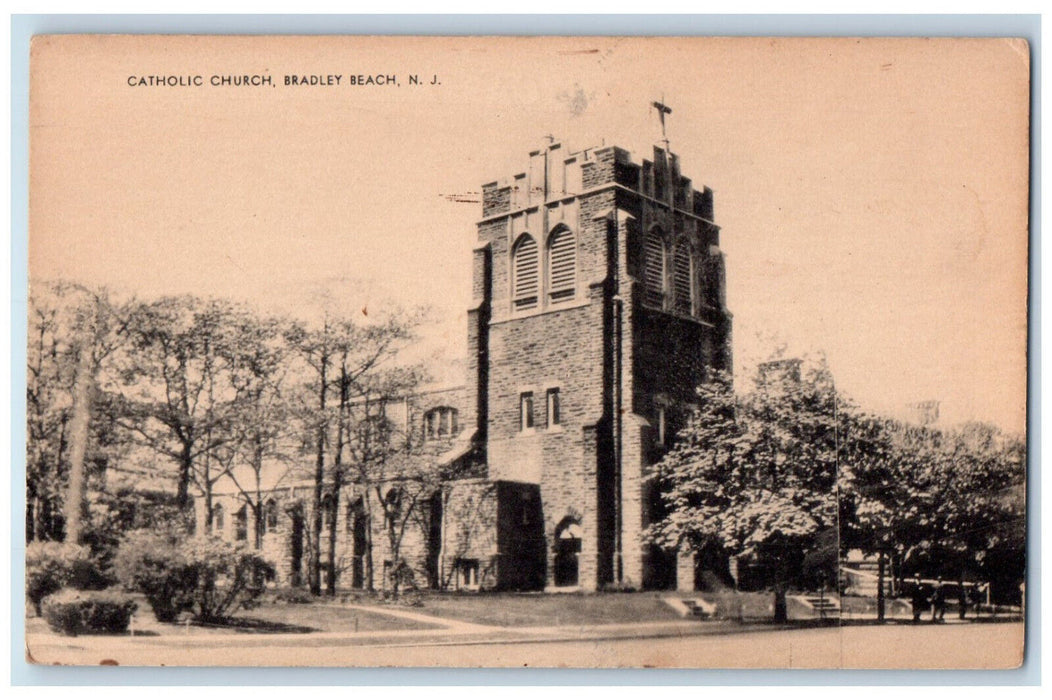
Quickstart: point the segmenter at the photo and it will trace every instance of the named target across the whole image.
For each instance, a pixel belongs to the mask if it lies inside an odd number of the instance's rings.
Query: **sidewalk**
[[[782,628],[767,624],[743,624],[733,621],[672,620],[668,621],[523,627],[507,627],[476,624],[389,607],[347,604],[330,606],[402,618],[437,626],[427,630],[376,630],[357,632],[259,633],[214,631],[155,624],[142,626],[135,634],[68,637],[51,632],[42,621],[27,625],[26,648],[32,658],[41,663],[98,663],[105,658],[124,663],[150,664],[146,659],[168,658],[165,651],[173,652],[172,658],[214,659],[213,663],[223,663],[224,650],[296,648],[306,650],[325,647],[412,647],[647,639],[724,635]],[[265,656],[261,653],[260,662],[265,663]]]

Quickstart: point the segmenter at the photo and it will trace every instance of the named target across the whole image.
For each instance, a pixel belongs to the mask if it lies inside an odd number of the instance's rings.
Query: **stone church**
[[[695,388],[712,371],[731,367],[731,315],[726,306],[724,263],[710,188],[694,186],[666,141],[654,147],[652,159],[634,159],[627,150],[610,145],[571,152],[555,141],[529,154],[520,173],[483,185],[477,245],[472,255],[473,296],[469,312],[465,384],[388,402],[386,416],[402,424],[418,458],[440,465],[449,477],[407,517],[399,554],[417,585],[453,589],[531,590],[674,587],[692,587],[693,565],[644,542],[643,533],[661,507],[647,474],[696,400]],[[329,518],[336,518],[339,588],[366,586],[365,549],[370,546],[375,582],[394,565],[377,507],[369,519],[366,498],[377,498],[352,484],[343,488],[336,503],[327,495],[322,550],[326,558]],[[277,565],[280,585],[305,582],[311,483],[271,483],[263,513],[263,550]],[[232,489],[215,497],[213,531],[231,539],[249,538],[251,512]],[[386,497],[399,498],[394,485]]]

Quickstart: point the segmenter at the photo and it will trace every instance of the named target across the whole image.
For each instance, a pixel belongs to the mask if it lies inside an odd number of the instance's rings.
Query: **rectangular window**
[[[454,568],[456,572],[456,581],[458,589],[477,589],[479,586],[479,572],[480,568],[478,559],[473,559],[457,558],[454,562]]]
[[[656,419],[657,425],[657,441],[659,445],[664,446],[666,442],[666,412],[664,407],[658,407]]]
[[[525,392],[520,395],[520,430],[525,431],[534,427],[533,396],[533,392]]]
[[[547,427],[552,427],[560,424],[560,396],[558,388],[549,388],[546,393],[547,413]]]

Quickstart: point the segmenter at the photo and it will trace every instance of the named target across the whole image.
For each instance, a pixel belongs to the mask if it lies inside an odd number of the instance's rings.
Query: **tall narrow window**
[[[547,415],[547,427],[552,427],[560,424],[560,396],[558,388],[551,388],[546,391]]]
[[[331,495],[327,494],[321,501],[321,508],[323,523],[323,527],[327,530],[330,526],[332,519],[335,514],[335,502]]]
[[[574,234],[567,229],[563,228],[552,234],[549,244],[549,273],[550,299],[555,302],[571,299],[575,296],[576,280],[576,247]]]
[[[520,395],[520,430],[524,431],[534,428],[534,421],[533,392],[525,392]]]
[[[666,408],[660,405],[657,409],[656,415],[657,441],[659,445],[664,446],[666,443]]]
[[[218,531],[223,530],[225,525],[224,518],[224,513],[223,506],[218,504],[214,506],[212,515],[213,519],[213,530]]]
[[[646,234],[644,242],[644,277],[645,293],[644,298],[647,305],[663,309],[666,291],[666,253],[663,239],[659,230],[653,229]]]
[[[513,300],[516,311],[536,308],[538,304],[539,276],[538,263],[538,246],[531,236],[524,234],[515,245],[513,256]]]
[[[265,508],[265,532],[272,532],[277,527],[278,517],[278,507],[276,502],[273,498],[267,501]]]
[[[238,540],[247,540],[247,528],[248,524],[247,507],[243,505],[235,514],[235,538]]]
[[[675,311],[684,314],[692,314],[694,307],[694,263],[689,244],[686,240],[681,240],[676,245],[673,255],[673,286]]]

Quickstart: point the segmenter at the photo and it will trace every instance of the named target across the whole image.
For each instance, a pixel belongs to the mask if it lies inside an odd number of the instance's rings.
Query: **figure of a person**
[[[934,587],[930,597],[931,605],[931,623],[942,622],[945,612],[945,591],[942,579],[943,578],[939,577]]]
[[[916,623],[920,621],[923,611],[928,604],[928,596],[926,591],[918,574],[915,574],[912,587],[912,606],[913,622]]]

